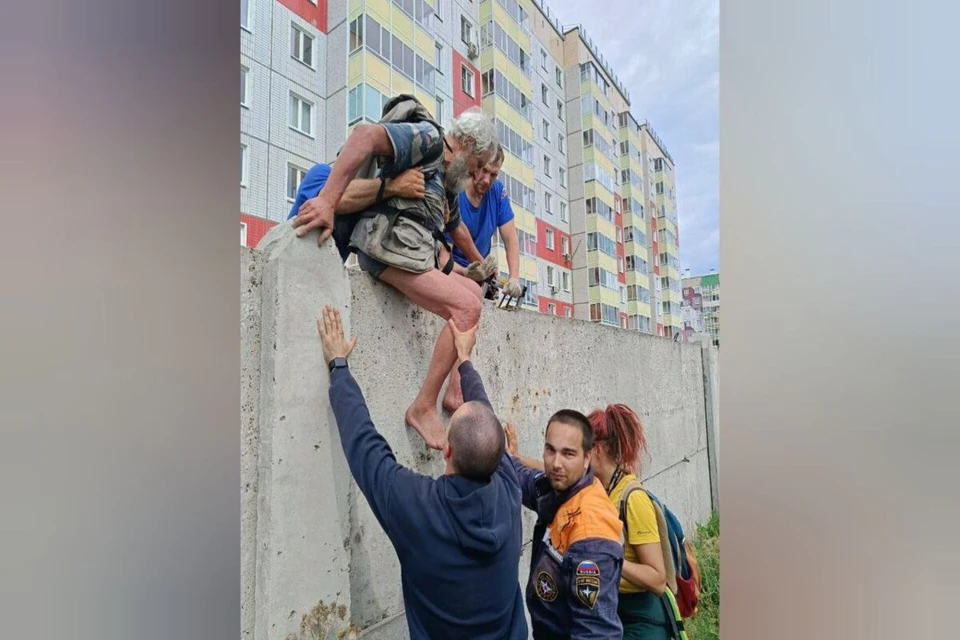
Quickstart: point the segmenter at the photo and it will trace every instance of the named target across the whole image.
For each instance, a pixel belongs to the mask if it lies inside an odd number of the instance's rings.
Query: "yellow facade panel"
[[[412,48],[415,46],[415,30],[414,21],[410,18],[401,10],[397,7],[393,5],[391,13],[392,23],[389,28],[390,32],[406,44]]]
[[[364,57],[365,53],[361,51],[361,52],[351,56],[348,60],[348,77],[347,82],[348,86],[354,86],[363,80],[364,70]]]
[[[366,0],[365,5],[365,12],[372,14],[383,27],[390,24],[392,10],[393,8],[390,0]]]
[[[414,83],[397,71],[393,71],[392,76],[392,90],[390,95],[397,95],[402,93],[411,94],[414,92]]]
[[[599,287],[600,291],[601,291],[600,302],[615,307],[620,308],[620,299],[621,301],[619,290],[614,291],[605,287]]]
[[[418,28],[415,34],[415,51],[426,61],[432,65],[435,59],[435,50],[436,44],[435,40],[422,29]]]
[[[526,256],[520,256],[520,275],[525,279],[536,282],[537,280],[537,264],[536,259]]]
[[[362,81],[372,85],[380,91],[391,95],[391,78],[394,73],[389,66],[370,52],[365,51],[357,56],[363,58],[363,74]]]
[[[617,259],[597,250],[598,257],[597,266],[605,269],[615,274],[618,274],[618,266]]]

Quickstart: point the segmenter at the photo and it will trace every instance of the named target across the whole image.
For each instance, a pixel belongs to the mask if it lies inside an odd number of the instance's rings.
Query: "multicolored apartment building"
[[[528,291],[522,305],[549,314],[577,318],[668,337],[681,331],[674,162],[650,125],[631,115],[629,95],[591,38],[579,26],[565,27],[541,0],[274,0],[241,0],[241,243],[253,247],[271,225],[286,219],[301,178],[314,163],[334,159],[352,125],[378,120],[384,100],[399,93],[414,93],[445,127],[465,109],[478,105],[495,120],[506,158],[500,176],[512,200],[520,242],[520,276]],[[497,237],[493,245],[504,270],[507,260]]]

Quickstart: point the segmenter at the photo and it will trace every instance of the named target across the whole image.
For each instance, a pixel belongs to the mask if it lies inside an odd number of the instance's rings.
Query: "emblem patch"
[[[579,600],[586,606],[593,610],[599,594],[600,586],[600,573],[599,568],[595,562],[587,560],[580,563],[577,567],[576,574],[576,593]]]
[[[558,592],[556,584],[552,575],[545,571],[541,571],[537,576],[535,582],[535,591],[538,597],[545,602],[552,602],[557,598]]]

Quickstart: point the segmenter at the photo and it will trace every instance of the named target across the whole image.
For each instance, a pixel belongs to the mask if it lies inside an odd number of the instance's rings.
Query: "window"
[[[312,137],[312,110],[313,104],[296,95],[291,92],[289,95],[289,118],[288,123],[291,128]]]
[[[618,273],[624,273],[624,262],[622,257],[618,257],[617,259],[618,265]],[[625,303],[625,300],[621,300],[624,301]]]
[[[474,73],[464,65],[461,65],[461,86],[463,93],[467,94],[470,98],[475,98],[475,86]]]
[[[558,171],[559,182],[561,187],[566,187],[566,171],[564,168],[560,167]]]
[[[547,120],[543,118],[542,122],[543,128],[543,136],[544,140],[548,142],[550,141],[550,137],[549,124]]]
[[[565,310],[565,316],[568,318],[572,318],[572,310],[570,307],[566,307]]]
[[[549,287],[554,288],[556,283],[555,276],[555,269],[551,266],[547,265],[547,283]]]
[[[655,172],[659,172],[663,170],[663,159],[661,158],[658,158],[654,159],[654,170]]]
[[[434,66],[438,74],[443,74],[443,47],[441,43],[436,43],[435,54],[435,61]]]
[[[548,307],[548,313],[552,315],[554,315],[556,311],[556,305],[549,302]]]
[[[558,148],[561,154],[565,153],[564,144],[564,135],[560,134],[559,134],[557,138],[558,142]]]
[[[544,172],[547,177],[551,177],[550,160],[549,156],[545,155],[544,156]]]
[[[546,51],[541,49],[540,53],[541,57],[541,66],[545,71],[547,68],[547,55]]]
[[[561,241],[561,251],[563,255],[569,255],[569,242],[568,237],[562,236]]]
[[[544,197],[545,195],[545,209],[547,213],[552,213],[552,196],[549,192],[545,192]]]
[[[620,301],[621,305],[626,304],[626,287],[622,285],[620,287]],[[621,318],[623,328],[626,328],[626,316]],[[622,267],[621,272],[622,274]]]
[[[560,218],[562,222],[568,222],[567,203],[561,200],[560,205]]]
[[[561,88],[563,87],[562,80],[562,70],[558,65],[555,69],[555,74],[556,82],[557,86]]]
[[[241,143],[241,180],[240,182],[242,187],[246,187],[247,185],[249,158],[249,153],[247,145]]]
[[[546,249],[553,251],[555,247],[554,240],[554,231],[550,229],[545,229],[545,243]],[[548,276],[548,282],[552,282],[552,278]],[[548,268],[548,274],[550,273]]]
[[[622,243],[623,241],[623,237],[622,230],[619,226],[616,229],[616,237],[617,243]]]
[[[240,25],[244,30],[250,31],[249,25],[250,17],[250,0],[241,0],[240,5]]]
[[[286,194],[288,202],[294,202],[296,198],[298,187],[308,171],[292,164],[288,164],[287,171],[287,175]]]
[[[245,67],[241,65],[241,80],[240,91],[241,95],[240,102],[241,106],[248,106],[248,96],[249,74],[249,70]]]
[[[558,99],[557,102],[557,113],[558,119],[562,122],[564,118],[563,113],[563,105],[562,101]]]
[[[240,233],[240,243],[243,247],[247,246],[247,227],[246,223],[241,222],[240,224],[241,228]]]
[[[655,186],[656,187],[655,191],[657,195],[665,193],[664,192],[663,186],[663,182],[657,182]]]
[[[308,34],[300,28],[291,23],[291,56],[308,66],[313,67],[313,37]]]
[[[437,95],[436,102],[436,107],[434,115],[438,123],[442,126],[444,122],[443,105],[443,99]]]
[[[562,287],[565,292],[570,292],[570,278],[568,272],[564,271],[561,275]]]
[[[461,39],[464,43],[469,44],[473,42],[472,35],[472,27],[471,23],[467,20],[465,16],[461,16]]]
[[[548,92],[547,88],[545,84],[541,84],[541,94],[542,102],[544,105],[548,105]]]

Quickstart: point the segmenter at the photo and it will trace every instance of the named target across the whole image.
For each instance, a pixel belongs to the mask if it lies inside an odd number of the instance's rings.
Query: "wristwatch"
[[[347,368],[348,364],[347,359],[343,357],[335,357],[328,363],[328,367],[331,373],[335,368]]]

